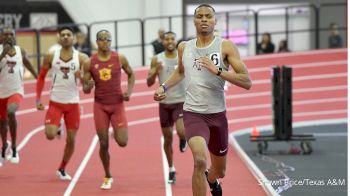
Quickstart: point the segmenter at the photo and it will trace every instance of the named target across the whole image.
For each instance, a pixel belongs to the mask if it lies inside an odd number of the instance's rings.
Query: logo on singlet
[[[60,69],[63,73],[63,79],[68,79],[69,78],[68,73],[70,72],[70,68],[68,67],[62,67],[64,66],[60,67]]]
[[[201,63],[200,65],[199,60],[200,59],[196,58],[194,60],[193,68],[194,68],[200,71],[201,69]]]
[[[14,69],[13,69],[16,64],[16,61],[8,61],[6,62],[9,68],[8,74],[9,73],[13,74],[14,73]]]
[[[99,69],[100,79],[105,81],[110,80],[112,76],[111,73],[111,69],[104,68],[100,70]]]

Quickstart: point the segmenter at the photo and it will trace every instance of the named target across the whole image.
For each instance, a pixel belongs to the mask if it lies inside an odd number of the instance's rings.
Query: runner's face
[[[5,44],[14,45],[15,41],[15,34],[13,30],[14,29],[4,29],[2,36],[3,42]]]
[[[68,47],[73,45],[73,38],[74,38],[73,34],[70,30],[66,29],[64,30],[62,30],[59,35],[60,39],[60,44],[64,47]]]
[[[170,52],[174,51],[176,48],[176,44],[175,35],[171,33],[167,33],[169,34],[165,34],[163,42],[163,44],[166,50]]]
[[[215,25],[216,25],[216,20],[214,12],[211,8],[207,7],[199,7],[201,8],[197,8],[194,18],[194,24],[196,28],[198,34],[208,34],[213,33]]]
[[[109,51],[111,46],[111,36],[109,32],[100,32],[97,36],[97,42],[96,40],[98,47],[98,49],[102,51]]]

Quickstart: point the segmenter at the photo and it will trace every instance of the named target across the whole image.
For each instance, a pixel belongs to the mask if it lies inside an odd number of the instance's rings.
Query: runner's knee
[[[49,140],[53,140],[55,138],[55,134],[54,134],[51,132],[46,131],[46,138]]]
[[[128,142],[128,141],[127,137],[126,139],[117,140],[118,145],[121,147],[126,147]]]
[[[114,130],[114,138],[116,142],[117,142],[120,147],[126,147],[128,142],[128,136],[127,129],[125,130]]]
[[[8,118],[10,119],[14,119],[15,117],[15,110],[9,109],[7,110]]]
[[[203,156],[198,156],[194,157],[194,168],[198,170],[202,170],[204,171],[207,167],[207,161],[205,157]]]

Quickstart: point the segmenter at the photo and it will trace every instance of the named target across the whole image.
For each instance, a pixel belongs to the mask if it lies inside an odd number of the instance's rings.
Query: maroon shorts
[[[189,139],[195,136],[199,136],[203,137],[206,141],[208,148],[210,152],[217,156],[226,156],[228,149],[228,125],[226,115],[226,111],[217,113],[209,114],[203,114],[184,111],[184,121],[186,140],[189,141]]]
[[[74,130],[78,130],[80,123],[80,108],[78,103],[70,104],[57,103],[57,102],[50,101],[48,110],[46,114],[45,120],[45,124],[54,125],[59,126],[60,120],[62,116],[63,115],[64,115],[64,119],[67,131],[69,129]]]
[[[177,120],[178,119],[183,117],[183,102],[180,103],[168,104],[159,103],[159,111],[160,121],[161,127],[172,127]]]
[[[94,104],[94,114],[95,126],[97,131],[102,130],[108,129],[111,123],[113,128],[127,128],[128,126],[125,114],[124,104],[123,102],[115,104],[109,104],[111,105],[105,104],[103,104],[96,102]]]
[[[13,103],[17,104],[17,107],[19,107],[21,102],[22,102],[23,98],[24,97],[20,94],[16,93],[6,98],[0,98],[0,120],[7,120],[8,116],[7,113],[7,109],[8,105],[12,104]]]

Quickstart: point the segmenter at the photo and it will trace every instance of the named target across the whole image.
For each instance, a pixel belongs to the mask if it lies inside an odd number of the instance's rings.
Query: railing
[[[284,7],[263,8],[256,11],[251,9],[217,13],[216,15],[222,17],[224,37],[228,39],[236,39],[244,36],[248,39],[253,39],[252,44],[249,45],[247,51],[251,50],[257,52],[256,47],[259,41],[259,37],[268,30],[271,35],[282,36],[288,41],[292,40],[291,35],[303,33],[308,33],[313,43],[311,49],[316,49],[320,48],[320,42],[324,45],[323,41],[325,36],[319,34],[330,29],[319,23],[330,20],[328,24],[338,20],[338,18],[333,18],[322,12],[332,9],[336,9],[343,8],[345,13],[346,3],[326,3],[318,6],[312,4],[288,6]],[[149,32],[153,31],[152,35],[156,35],[154,26],[150,29],[149,24],[153,22],[159,23],[161,22],[167,24],[162,26],[167,26],[167,30],[181,32],[182,30],[183,38],[185,39],[189,38],[186,25],[193,16],[191,15],[179,15],[175,16],[170,16],[150,17],[142,19],[138,18],[96,22],[89,24],[62,24],[58,26],[48,27],[40,29],[17,29],[21,32],[26,31],[34,32],[35,36],[36,53],[29,56],[35,57],[38,65],[39,70],[42,55],[47,52],[42,47],[43,42],[42,34],[48,32],[56,32],[59,27],[64,26],[70,26],[80,30],[84,28],[88,38],[88,47],[93,50],[90,40],[95,40],[96,32],[108,26],[114,29],[112,33],[113,40],[112,47],[117,50],[130,50],[134,48],[140,48],[140,50],[132,50],[133,58],[140,57],[140,63],[146,66],[146,52],[145,48],[150,46]],[[308,11],[312,10],[312,14],[309,20],[311,28],[301,28],[295,29],[291,28],[293,17],[293,10],[306,9]],[[267,22],[263,21],[266,14],[277,10],[284,10],[284,22],[281,22],[276,30],[270,29],[262,29]],[[237,17],[245,18],[248,22],[247,29],[250,29],[246,35],[230,35],[230,28],[231,30]],[[344,24],[339,24],[339,28],[345,35],[347,40],[347,23]],[[133,31],[128,30],[130,26],[134,27]],[[134,43],[129,42],[132,35]],[[182,23],[180,27],[174,23]],[[122,40],[128,40],[127,44]],[[129,37],[120,36],[125,34]],[[346,20],[346,14],[343,19]],[[312,37],[310,33],[315,34]]]

